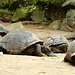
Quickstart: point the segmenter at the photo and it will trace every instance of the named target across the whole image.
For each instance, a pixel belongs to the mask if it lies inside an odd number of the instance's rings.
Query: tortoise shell
[[[59,35],[54,35],[49,38],[47,40],[44,44],[48,46],[55,45],[64,44],[62,43],[67,44],[69,44],[68,40],[64,37]]]
[[[15,32],[11,32],[4,36],[0,41],[0,47],[4,48],[9,54],[19,54],[28,47],[34,44],[38,43],[42,43],[42,40],[41,40],[33,33],[29,31],[13,31]]]

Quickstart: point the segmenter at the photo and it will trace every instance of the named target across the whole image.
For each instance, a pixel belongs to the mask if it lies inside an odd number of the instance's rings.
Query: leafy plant
[[[47,53],[46,55],[49,57],[58,57],[53,53]]]
[[[32,6],[22,7],[17,9],[12,17],[11,21],[12,19],[12,21],[16,21],[20,19],[21,18],[26,18],[30,12],[31,13],[36,7],[33,5]]]

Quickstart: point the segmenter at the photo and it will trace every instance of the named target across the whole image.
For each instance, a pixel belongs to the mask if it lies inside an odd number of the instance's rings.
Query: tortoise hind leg
[[[36,44],[36,49],[35,54],[38,56],[46,56],[46,55],[42,53],[41,49],[41,45],[40,44]]]

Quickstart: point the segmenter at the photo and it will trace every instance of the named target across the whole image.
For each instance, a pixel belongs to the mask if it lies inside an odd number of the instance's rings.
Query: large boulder
[[[48,6],[47,10],[45,12],[47,18],[52,20],[53,21],[58,20],[65,17],[66,15],[66,10],[67,12],[66,8],[62,8],[54,5],[49,5],[51,6]]]
[[[23,31],[26,30],[22,23],[20,22],[15,22],[17,23],[13,23],[6,26],[7,29],[11,32],[17,30]]]
[[[49,25],[49,29],[55,30],[59,30],[60,28],[60,20],[57,20],[53,22]]]
[[[36,6],[36,8],[32,13],[30,17],[33,21],[38,22],[42,22],[44,19],[44,13],[42,8],[41,10],[41,6],[39,7],[40,6]]]
[[[71,9],[67,12],[66,17],[61,24],[61,26],[60,30],[69,31],[75,31],[75,9]]]

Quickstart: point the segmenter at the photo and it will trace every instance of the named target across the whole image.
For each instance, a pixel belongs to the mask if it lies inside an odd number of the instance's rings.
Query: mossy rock
[[[66,15],[66,10],[62,8],[60,10],[60,8],[53,5],[49,7],[46,11],[46,13],[45,13],[47,18],[52,20],[53,21],[58,20],[65,17]]]
[[[29,13],[30,13],[37,7],[33,5],[31,5],[31,6],[23,7],[17,9],[11,19],[11,21],[14,21],[12,22],[19,21],[17,20],[24,18],[25,20]]]
[[[37,6],[36,8],[32,13],[30,17],[33,21],[38,22],[42,22],[44,19],[44,13],[42,9],[41,9]]]
[[[75,9],[71,9],[67,12],[66,17],[67,18],[71,18],[69,17],[74,18],[75,18]]]
[[[71,9],[67,12],[66,17],[61,24],[61,26],[60,30],[69,31],[75,31],[75,10],[73,9]]]
[[[55,20],[57,21],[53,21],[49,26],[49,29],[54,30],[59,30],[60,28],[60,20]]]
[[[5,9],[0,9],[0,20],[7,22],[10,21],[11,16],[12,16],[10,11]]]

